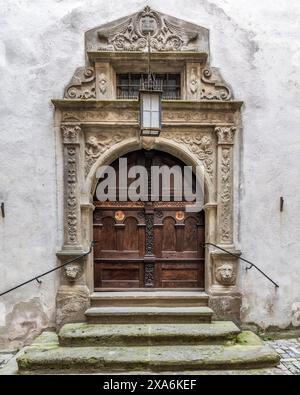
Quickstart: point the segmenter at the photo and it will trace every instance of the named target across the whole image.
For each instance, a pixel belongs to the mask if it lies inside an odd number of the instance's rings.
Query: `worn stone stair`
[[[58,334],[58,338],[60,346],[74,347],[95,346],[106,346],[104,347],[114,346],[123,347],[127,346],[168,345],[217,344],[235,344],[237,336],[241,331],[233,322],[220,322],[193,324],[141,324],[116,325],[106,324],[68,324],[63,327]]]
[[[148,293],[129,293],[96,294],[92,295],[91,308],[86,311],[87,323],[66,324],[58,333],[43,333],[32,346],[25,349],[24,353],[17,360],[20,374],[61,373],[90,373],[94,374],[115,373],[175,373],[201,372],[207,370],[235,370],[269,368],[279,364],[279,356],[251,332],[243,332],[232,322],[212,321],[213,312],[208,306],[208,298],[206,294],[186,293],[165,293],[159,296],[150,292]]]
[[[172,307],[142,306],[137,306],[131,307],[124,306],[120,307],[93,307],[87,310],[85,314],[87,318],[88,323],[126,324],[157,323],[196,323],[205,322],[210,323],[212,318],[213,312],[210,308],[205,306],[195,307]]]

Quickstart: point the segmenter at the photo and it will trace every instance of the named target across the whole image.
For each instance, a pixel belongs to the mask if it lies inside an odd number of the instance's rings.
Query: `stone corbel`
[[[221,244],[230,245],[233,243],[233,148],[236,129],[234,126],[224,126],[220,126],[215,129],[218,139],[218,178],[217,182],[218,200],[217,230],[217,242]]]

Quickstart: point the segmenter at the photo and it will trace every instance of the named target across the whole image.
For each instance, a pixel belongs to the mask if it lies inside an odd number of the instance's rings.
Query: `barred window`
[[[147,79],[147,75],[143,74],[117,74],[117,99],[138,99],[142,79]],[[161,84],[163,91],[162,98],[169,100],[177,100],[181,98],[181,78],[180,74],[154,74],[155,78],[159,84]]]

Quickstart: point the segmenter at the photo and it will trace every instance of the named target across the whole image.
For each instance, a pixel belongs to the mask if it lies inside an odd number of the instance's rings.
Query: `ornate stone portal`
[[[66,89],[63,100],[53,100],[62,138],[64,161],[64,243],[58,256],[63,263],[88,250],[93,237],[92,229],[93,195],[96,184],[96,172],[99,165],[109,164],[126,153],[143,148],[161,150],[178,157],[188,165],[201,165],[205,182],[206,240],[236,253],[234,224],[237,211],[234,207],[234,180],[238,169],[237,144],[239,137],[240,113],[242,102],[235,101],[230,87],[223,81],[218,70],[209,66],[209,33],[206,29],[157,12],[146,7],[143,11],[89,31],[85,34],[87,62],[86,66],[78,69]],[[181,75],[181,100],[163,100],[163,126],[160,138],[141,138],[139,131],[139,100],[118,100],[116,94],[116,74],[145,73],[147,69],[147,38],[149,34],[150,40],[153,71],[159,73],[176,73]],[[209,294],[212,306],[220,317],[238,319],[241,297],[238,291],[238,259],[223,253],[212,247],[206,249],[205,291]],[[57,314],[59,327],[64,323],[84,320],[84,312],[89,302],[89,296],[93,289],[93,258],[91,254],[87,259],[67,268],[62,275],[61,286],[57,298]]]

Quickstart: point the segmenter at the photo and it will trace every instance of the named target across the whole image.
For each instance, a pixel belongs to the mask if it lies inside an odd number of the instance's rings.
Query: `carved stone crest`
[[[184,29],[179,25],[173,23],[167,18],[152,10],[147,6],[143,11],[128,19],[121,24],[109,30],[105,29],[98,30],[98,36],[100,43],[99,50],[133,51],[144,50],[147,46],[147,39],[150,34],[150,46],[157,51],[170,51],[187,49],[190,43],[198,38],[198,32],[190,30]]]

